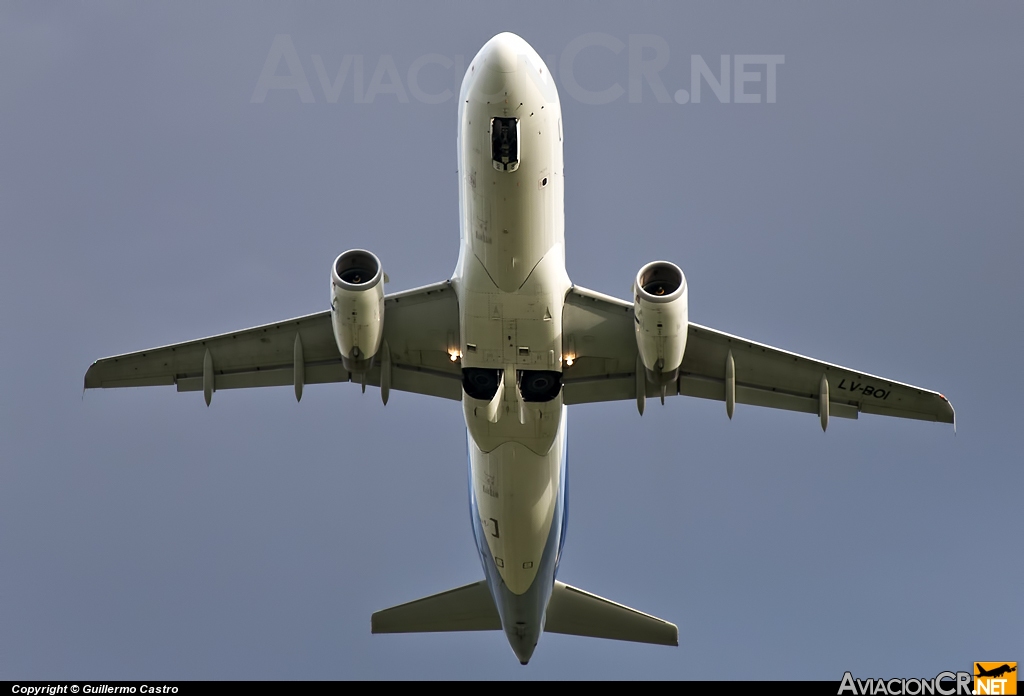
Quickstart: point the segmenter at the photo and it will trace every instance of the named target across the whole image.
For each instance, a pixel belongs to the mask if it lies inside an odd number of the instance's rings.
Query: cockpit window
[[[496,117],[491,119],[491,147],[492,159],[494,168],[500,171],[517,171],[519,164],[519,119],[512,117]]]

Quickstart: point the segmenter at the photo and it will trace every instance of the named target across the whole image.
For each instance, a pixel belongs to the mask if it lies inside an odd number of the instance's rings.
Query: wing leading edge
[[[293,385],[299,398],[304,384],[357,381],[380,387],[383,367],[379,362],[363,376],[346,372],[334,338],[329,310],[244,330],[97,360],[85,375],[85,389],[173,385],[180,391],[214,391],[224,389]],[[390,389],[461,400],[461,372],[449,356],[459,336],[458,300],[449,280],[444,282],[386,296],[383,340],[386,344],[390,365]]]
[[[856,419],[860,412],[954,424],[954,410],[946,398],[938,393],[799,355],[691,323],[679,379],[674,385],[677,394],[727,402],[729,359],[732,363],[735,404],[739,403],[819,414],[823,390],[832,416]],[[564,369],[565,402],[569,404],[634,399],[637,393],[637,352],[631,303],[575,286],[567,294],[563,319],[564,353],[575,356],[572,365]],[[660,388],[647,382],[646,394],[657,395]],[[823,375],[827,381],[827,389],[823,389]]]

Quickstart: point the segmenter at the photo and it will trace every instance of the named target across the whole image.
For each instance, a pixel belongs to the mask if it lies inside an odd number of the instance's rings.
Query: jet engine
[[[331,316],[334,335],[346,370],[359,373],[370,369],[374,357],[380,348],[383,330],[384,298],[383,282],[384,275],[380,261],[372,252],[357,249],[344,252],[333,263],[331,275],[332,285]]]
[[[685,278],[680,268],[674,264],[664,261],[656,261],[643,266],[637,275],[634,286],[634,312],[636,337],[639,353],[649,381],[658,385],[666,385],[676,379],[684,354],[688,328],[688,294]]]

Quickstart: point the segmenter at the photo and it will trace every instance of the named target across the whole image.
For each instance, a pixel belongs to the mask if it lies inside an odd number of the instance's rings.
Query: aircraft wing
[[[939,393],[834,365],[691,323],[678,381],[669,387],[668,395],[676,394],[727,401],[727,363],[732,355],[735,385],[735,403],[748,404],[818,414],[823,375],[827,378],[830,416],[856,418],[861,412],[954,424],[954,410],[946,398]],[[567,293],[563,318],[563,354],[575,357],[572,365],[563,367],[564,400],[566,404],[636,399],[638,388],[637,373],[638,351],[634,333],[633,304],[576,286]],[[647,396],[660,396],[660,387],[645,381]]]
[[[223,389],[293,385],[299,398],[304,384],[361,381],[361,376],[345,371],[333,333],[329,310],[288,320],[224,334],[98,360],[86,371],[85,388],[102,388],[175,385],[178,391],[214,391]],[[449,280],[437,284],[385,296],[383,339],[390,355],[390,388],[461,401],[461,372],[458,364],[451,361],[448,351],[457,345],[459,334],[458,300]],[[365,376],[366,384],[380,386],[383,373],[380,359]]]

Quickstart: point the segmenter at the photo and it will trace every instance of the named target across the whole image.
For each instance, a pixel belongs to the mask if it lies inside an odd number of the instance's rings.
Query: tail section
[[[678,629],[674,624],[560,582],[556,580],[547,610],[545,628],[546,632],[673,646],[678,646]]]
[[[674,624],[560,582],[556,580],[547,608],[544,628],[546,632],[673,646],[678,645],[678,629]],[[403,633],[502,630],[501,620],[486,581],[481,581],[376,612],[371,616],[372,633]]]
[[[503,627],[486,581],[481,581],[376,612],[371,617],[371,633],[404,633],[496,630]]]

